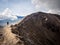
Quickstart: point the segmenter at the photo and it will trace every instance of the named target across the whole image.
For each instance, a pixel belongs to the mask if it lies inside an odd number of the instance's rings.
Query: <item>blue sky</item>
[[[58,0],[51,0],[53,1],[47,0],[0,0],[0,14],[2,12],[7,8],[11,10],[13,14],[18,15],[25,16],[32,13],[40,11],[45,12],[53,13],[60,14],[60,6],[59,5],[60,1]]]
[[[36,9],[35,5],[32,4],[32,0],[0,0],[0,12],[2,12],[7,8],[9,8],[12,12],[13,13],[17,15],[20,15],[25,16],[32,13],[39,11],[45,11],[47,10],[43,8],[45,7],[41,7],[40,9]]]
[[[60,16],[60,0],[0,0],[0,20],[6,20],[6,19],[9,20],[13,20],[11,21],[16,20],[18,20],[17,15],[20,16],[26,16],[32,13],[39,12],[40,11],[44,12],[49,13],[59,14]],[[2,21],[0,21],[0,22],[1,22]]]
[[[11,9],[14,14],[25,15],[29,14],[33,12],[35,12],[35,8],[33,4],[32,5],[31,0],[0,0],[0,12],[4,11],[7,7],[8,9],[9,7],[10,11]]]
[[[36,12],[35,6],[32,4],[31,0],[0,0],[0,20],[6,20],[4,19],[14,20],[18,19],[17,16],[17,15],[20,16],[26,16],[34,12]]]

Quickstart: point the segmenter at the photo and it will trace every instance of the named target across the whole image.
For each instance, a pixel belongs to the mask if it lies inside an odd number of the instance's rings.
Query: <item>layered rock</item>
[[[19,37],[23,42],[24,40],[24,44],[27,45],[60,45],[60,16],[56,14],[51,14],[47,13],[37,12],[38,13],[34,13],[29,15],[23,19],[20,23],[15,25],[16,26],[12,26],[12,32],[18,35],[18,36],[22,36],[20,37]],[[14,27],[14,28],[13,29],[13,27]]]

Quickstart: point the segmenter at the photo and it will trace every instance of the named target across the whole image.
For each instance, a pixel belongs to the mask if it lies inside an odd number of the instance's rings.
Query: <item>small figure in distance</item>
[[[9,22],[7,22],[7,25],[9,25]]]

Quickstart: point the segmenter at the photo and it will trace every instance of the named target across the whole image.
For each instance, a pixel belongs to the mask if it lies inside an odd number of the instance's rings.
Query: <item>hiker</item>
[[[9,25],[9,22],[7,22],[7,25]]]

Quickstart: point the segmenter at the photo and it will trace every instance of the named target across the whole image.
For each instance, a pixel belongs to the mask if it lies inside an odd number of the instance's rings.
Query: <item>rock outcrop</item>
[[[52,14],[40,12],[36,12],[38,13],[34,13],[30,15],[29,15],[23,19],[20,23],[15,25],[16,26],[12,26],[12,32],[18,35],[17,37],[20,36],[22,37],[18,37],[23,41],[24,41],[24,45],[60,45],[60,16],[56,14]],[[14,28],[13,29],[13,27],[14,27]]]

